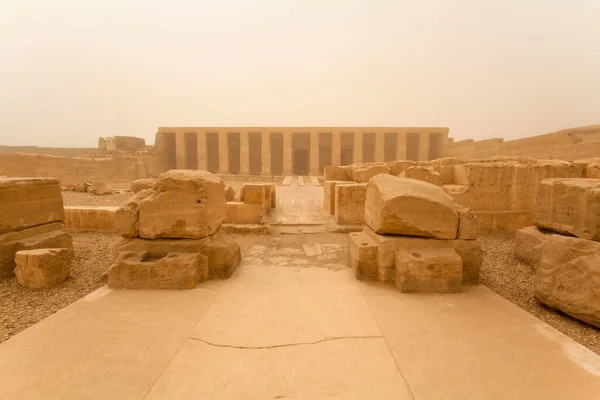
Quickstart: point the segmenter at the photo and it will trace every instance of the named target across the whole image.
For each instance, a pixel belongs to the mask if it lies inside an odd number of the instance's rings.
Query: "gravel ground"
[[[0,281],[0,343],[19,332],[83,297],[87,294],[106,284],[106,278],[102,278],[102,274],[107,270],[113,259],[115,242],[121,237],[113,233],[85,232],[85,233],[72,233],[75,254],[70,277],[65,281],[49,289],[31,289],[20,286],[15,278]]]
[[[63,191],[62,193],[63,201],[65,206],[121,206],[134,194],[131,192],[121,192],[108,195],[96,195],[89,193],[83,193],[68,191]]]
[[[553,309],[539,303],[533,298],[534,284],[534,272],[531,267],[515,259],[513,254],[515,245],[513,236],[501,235],[479,237],[485,253],[481,272],[481,282],[497,293],[591,350],[600,355],[600,330]]]

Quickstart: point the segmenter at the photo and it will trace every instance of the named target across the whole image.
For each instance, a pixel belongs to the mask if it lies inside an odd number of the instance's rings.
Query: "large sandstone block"
[[[511,233],[520,228],[532,225],[533,223],[533,211],[529,210],[519,211],[508,210],[490,211],[480,211],[475,212],[478,223],[478,233],[504,232]]]
[[[72,231],[116,231],[116,214],[120,207],[102,206],[67,206],[64,207],[65,215],[65,224],[67,228]]]
[[[324,209],[331,215],[335,215],[335,186],[343,184],[353,184],[353,182],[347,181],[325,181],[323,187],[324,185]]]
[[[410,166],[400,173],[399,177],[413,179],[422,181],[427,182],[433,184],[437,186],[442,186],[443,182],[441,175],[432,167],[428,166]]]
[[[600,267],[600,243],[589,240],[559,235],[550,235],[543,245],[541,252],[541,258],[535,275],[534,296],[537,300],[551,307],[562,311],[572,316],[600,328]]]
[[[374,163],[362,163],[352,164],[349,168],[349,175],[352,180],[358,183],[363,183],[367,182],[374,176],[380,174],[389,174],[390,172],[389,168],[386,163],[380,162]]]
[[[543,179],[539,189],[534,212],[534,223],[539,227],[561,233],[573,235],[581,238],[600,241],[600,179],[570,178]]]
[[[341,225],[347,224],[348,225],[364,224],[366,185],[365,183],[359,184],[339,185],[335,186],[335,200],[334,213],[335,221]]]
[[[430,248],[418,249],[401,249],[396,252],[395,266],[396,270],[396,284],[400,292],[405,293],[425,292],[440,293],[456,293],[462,291],[462,260],[453,249],[445,248],[434,249]]]
[[[227,217],[226,220],[228,223],[241,224],[260,224],[264,222],[265,212],[264,206],[260,204],[246,204],[242,202],[226,202]]]
[[[17,231],[10,232],[0,235],[0,280],[12,277],[15,266],[15,255],[17,251],[38,249],[43,248],[66,248],[72,251],[72,236],[64,229],[65,225],[59,221],[54,223],[41,225]]]
[[[27,250],[18,251],[15,256],[15,261],[16,267],[14,271],[18,281],[23,286],[33,288],[50,288],[63,281],[69,276],[73,254],[71,250],[66,248],[43,248],[45,249]]]
[[[349,254],[349,263],[354,272],[355,278],[359,280],[377,280],[378,276],[377,255],[377,245],[371,237],[363,231],[359,232],[354,232],[349,234],[350,239]]]
[[[62,195],[58,180],[51,178],[1,178],[0,183],[0,234],[12,231],[19,230],[53,222],[64,220],[64,215]]]
[[[457,239],[473,240],[477,238],[478,232],[478,223],[477,216],[471,210],[466,207],[461,206],[457,205],[459,224],[457,234]]]
[[[232,274],[239,264],[241,260],[241,254],[239,245],[235,239],[220,231],[219,231],[210,237],[208,259],[209,279],[228,279]]]
[[[391,175],[382,174],[374,177],[370,180],[367,186],[365,208],[365,222],[375,233],[427,237],[442,239],[456,239],[458,226],[458,213],[452,198],[439,187],[429,183],[411,179],[398,178]]]
[[[396,161],[391,161],[386,164],[388,168],[391,175],[398,176],[400,175],[402,171],[411,166],[417,165],[420,163],[419,162],[404,160],[398,160]]]
[[[89,187],[87,188],[87,192],[90,193],[97,195],[108,195],[113,193],[113,189],[108,185],[104,182],[98,181],[96,181],[91,183]]]
[[[119,252],[118,258],[108,271],[108,286],[112,288],[133,289],[193,289],[202,279],[201,272],[199,268],[199,254],[193,253],[174,253],[174,252],[159,254],[146,251]]]
[[[156,179],[148,178],[144,178],[142,179],[138,179],[134,181],[131,185],[131,191],[135,193],[137,193],[143,190],[150,189],[154,187],[156,183]]]
[[[151,239],[160,238],[201,238],[213,234],[226,219],[226,208],[224,183],[220,178],[206,171],[192,170],[171,170],[159,176],[154,192],[139,203],[139,215],[138,224],[140,237]]]
[[[153,193],[153,190],[149,189],[145,189],[140,191],[133,196],[129,198],[127,202],[115,212],[115,227],[120,235],[127,238],[138,237],[139,235],[139,203]]]
[[[515,258],[520,261],[536,269],[539,263],[541,256],[541,250],[545,242],[552,234],[546,231],[541,231],[535,226],[530,226],[516,230],[515,239]]]
[[[349,173],[349,167],[345,166],[324,166],[324,180],[327,181],[333,180],[338,181],[351,181]]]

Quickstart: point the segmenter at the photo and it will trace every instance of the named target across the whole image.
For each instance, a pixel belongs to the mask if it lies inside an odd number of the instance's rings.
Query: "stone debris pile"
[[[219,230],[227,215],[224,181],[207,171],[191,170],[173,170],[162,174],[150,188],[141,190],[116,212],[116,225],[123,239],[117,246],[116,262],[108,270],[108,282],[110,287],[117,288],[189,289],[208,279],[228,278],[240,262],[240,248],[235,240]]]
[[[588,323],[600,327],[600,253],[600,179],[575,178],[543,179],[537,196],[534,214],[534,226],[519,229],[516,234],[515,257],[534,268],[535,272],[534,296],[538,301]]]
[[[51,178],[1,178],[0,183],[0,280],[10,278],[16,273],[20,285],[35,288],[50,287],[66,279],[69,274],[73,252],[72,239],[63,222],[65,218],[59,180]]]
[[[401,292],[427,292],[446,293],[461,292],[463,284],[478,284],[483,252],[477,239],[477,219],[469,209],[457,205],[439,186],[423,181],[397,177],[387,174],[380,174],[371,178],[367,184],[364,217],[366,226],[363,231],[350,234],[349,260],[357,279],[374,280],[396,284]]]

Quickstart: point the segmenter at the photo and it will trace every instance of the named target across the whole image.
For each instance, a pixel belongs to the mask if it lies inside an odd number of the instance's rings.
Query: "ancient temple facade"
[[[160,159],[164,169],[199,169],[221,174],[277,176],[284,175],[322,175],[325,166],[349,165],[353,163],[401,160],[430,160],[447,156],[449,128],[439,127],[161,127],[156,134],[155,153]]]

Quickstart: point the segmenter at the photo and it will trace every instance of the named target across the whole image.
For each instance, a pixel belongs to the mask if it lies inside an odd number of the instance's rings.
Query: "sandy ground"
[[[539,303],[533,298],[534,272],[532,268],[514,258],[514,235],[496,235],[494,236],[483,236],[478,239],[482,242],[485,253],[481,273],[481,282],[497,293],[586,347],[600,355],[600,329],[584,323],[558,311],[554,310]]]

